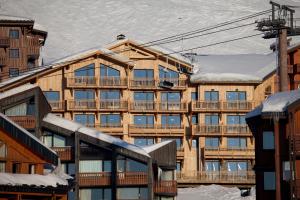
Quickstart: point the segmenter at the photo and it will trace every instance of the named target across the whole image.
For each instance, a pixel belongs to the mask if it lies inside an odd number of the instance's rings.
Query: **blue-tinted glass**
[[[95,99],[95,92],[90,90],[85,91],[83,90],[75,90],[75,99]]]
[[[162,143],[163,142],[166,141],[175,140],[176,142],[176,144],[177,150],[181,148],[182,146],[182,139],[180,138],[171,138],[165,137],[167,138],[161,138]]]
[[[239,92],[239,100],[246,100],[246,92]]]
[[[153,145],[154,143],[154,139],[152,138],[134,138],[134,144],[142,147],[144,146]]]
[[[152,92],[135,92],[134,95],[134,100],[150,101],[153,101],[154,99],[154,93]]]
[[[196,92],[192,92],[191,95],[191,99],[195,101],[198,100],[198,93]]]
[[[76,114],[75,117],[75,121],[82,124],[87,125],[91,125],[95,124],[95,116],[92,114]]]
[[[245,116],[243,115],[244,116],[240,116],[240,124],[246,124]]]
[[[127,159],[127,170],[125,171],[139,172],[143,171],[144,173],[147,169],[147,166],[145,164],[129,159]]]
[[[180,115],[172,115],[168,117],[168,124],[176,125],[180,125],[181,120],[180,119]]]
[[[134,72],[134,77],[137,78],[153,78],[154,76],[153,70],[149,69],[135,69]]]
[[[248,170],[247,169],[247,162],[238,162],[238,169],[244,171]]]
[[[226,92],[226,99],[229,101],[246,100],[246,92],[232,91],[234,92]]]
[[[219,138],[205,138],[205,146],[208,147],[218,147],[219,145]]]
[[[100,76],[103,77],[109,76],[112,77],[119,77],[120,75],[120,71],[105,65],[101,64],[100,65]]]
[[[205,101],[218,101],[219,99],[219,95],[218,91],[205,91]]]
[[[101,114],[100,120],[101,124],[120,124],[121,120],[121,116],[118,114]]]
[[[110,188],[106,188],[105,190],[104,188],[104,196],[103,200],[112,200],[111,191],[111,189]]]
[[[205,124],[208,125],[218,125],[219,123],[219,119],[218,115],[205,115]]]
[[[83,67],[74,71],[75,76],[95,76],[95,66],[94,64],[90,64],[90,65]]]
[[[244,138],[227,138],[227,143],[228,147],[235,148],[245,148],[246,146],[246,139]]]
[[[134,118],[134,124],[144,125],[147,124],[152,124],[153,126],[154,122],[154,116],[152,115],[135,115]]]
[[[228,115],[227,118],[227,124],[234,124],[232,125],[241,124],[246,124],[245,117],[244,115]]]
[[[111,91],[101,91],[100,93],[100,97],[102,100],[111,99],[120,99],[120,91],[118,90],[113,90]]]
[[[164,102],[168,101],[172,102],[176,101],[174,102],[180,102],[180,92],[165,92],[161,93],[161,101]]]
[[[179,78],[179,73],[175,71],[168,69],[162,66],[159,66],[159,77],[162,78]]]
[[[219,171],[220,169],[220,163],[217,161],[207,161],[205,162],[206,170],[207,171]]]
[[[192,115],[192,123],[193,125],[198,124],[198,116],[196,115]]]
[[[44,94],[48,101],[58,101],[59,100],[59,96],[60,96],[58,91],[45,91]]]
[[[237,171],[238,169],[238,167],[237,162],[228,162],[227,165],[228,171]]]
[[[178,162],[176,164],[176,171],[181,171],[181,164],[182,163]]]
[[[106,172],[111,172],[111,161],[110,160],[106,160],[104,161],[103,162],[103,171]]]

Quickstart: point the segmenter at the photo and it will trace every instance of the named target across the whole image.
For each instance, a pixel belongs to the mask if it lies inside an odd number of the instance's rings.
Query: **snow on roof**
[[[107,48],[109,49],[114,46],[122,44],[126,42],[132,43],[134,44],[150,50],[156,52],[167,55],[168,56],[184,62],[188,64],[191,64],[191,61],[187,58],[183,56],[179,53],[177,53],[170,49],[162,46],[161,45],[157,45],[147,44],[146,42],[134,40],[126,39],[122,40],[117,40],[116,42],[109,44]]]
[[[144,150],[148,153],[152,152],[172,142],[174,140],[169,140],[165,141],[155,144],[148,146],[143,147]]]
[[[71,131],[76,132],[77,131],[81,133],[103,141],[123,148],[128,149],[141,155],[149,157],[149,156],[145,150],[135,145],[128,143],[123,140],[114,137],[98,131],[95,129],[89,128],[79,123],[60,117],[57,116],[53,114],[49,113],[44,117],[43,121],[47,122]]]
[[[262,114],[263,113],[281,113],[286,111],[287,107],[296,101],[300,99],[300,89],[296,90],[288,91],[276,93],[267,98],[262,104],[262,105],[256,108],[250,112],[246,115],[246,118],[249,118],[257,116]]]
[[[48,32],[46,28],[40,24],[39,24],[35,22],[33,28],[35,30],[43,31],[44,32]]]
[[[275,52],[270,54],[247,54],[225,55],[194,55],[189,58],[193,60],[194,68],[194,73],[191,77],[191,82],[195,83],[204,82],[215,82],[216,77],[218,81],[234,81],[232,82],[244,80],[244,82],[258,81],[262,81],[262,79],[271,73],[276,69],[276,56]]]
[[[31,174],[20,174],[4,173],[0,173],[0,185],[23,186],[22,185],[45,187],[49,186],[56,187],[59,185],[68,185],[68,181],[52,173],[47,175]]]
[[[20,93],[22,93],[33,88],[40,87],[35,84],[24,84],[24,85],[8,90],[4,92],[0,93],[0,99],[3,99],[14,95]]]
[[[17,124],[8,117],[2,113],[0,113],[0,117],[4,119],[10,123],[15,127],[20,130],[29,137],[37,142],[49,151],[56,155],[58,154],[50,148],[48,147],[40,140],[31,133],[29,132],[25,129]]]
[[[30,22],[34,22],[34,20],[24,17],[15,16],[9,15],[0,15],[0,21],[23,21]]]

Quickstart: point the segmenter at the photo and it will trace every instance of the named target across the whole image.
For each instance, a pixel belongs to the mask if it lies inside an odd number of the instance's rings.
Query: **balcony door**
[[[94,127],[95,125],[95,115],[93,114],[75,114],[75,121],[86,126],[90,127]]]
[[[164,110],[180,110],[181,106],[181,99],[180,92],[162,92],[161,95],[161,109]]]
[[[91,85],[96,84],[95,79],[95,65],[93,64],[91,64],[84,67],[77,69],[74,71],[75,79],[74,78],[75,84],[84,84]]]
[[[141,128],[154,128],[154,115],[135,115],[134,118],[134,125]]]
[[[144,110],[153,110],[154,108],[154,93],[152,92],[134,92],[134,107],[135,109]]]
[[[162,128],[180,128],[181,126],[181,119],[180,115],[162,115],[161,118],[161,122]]]
[[[100,85],[108,85],[112,86],[115,85],[119,85],[121,84],[120,77],[120,71],[118,70],[103,64],[100,64]]]
[[[93,90],[75,90],[74,94],[75,104],[76,107],[93,108],[97,107],[96,106],[95,99],[95,91]]]

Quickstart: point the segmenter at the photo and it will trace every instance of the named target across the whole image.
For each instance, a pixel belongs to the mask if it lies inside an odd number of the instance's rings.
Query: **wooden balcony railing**
[[[53,111],[63,111],[65,108],[65,101],[49,101],[49,103]]]
[[[100,100],[99,107],[100,110],[127,110],[128,108],[128,102],[126,101],[122,101],[118,99],[110,99],[106,100]]]
[[[254,107],[254,103],[250,101],[225,101],[227,102],[223,102],[223,110],[232,111],[237,111],[244,110],[249,111],[253,109]]]
[[[0,66],[4,66],[8,64],[8,60],[6,56],[0,56]]]
[[[164,135],[173,135],[175,134],[180,135],[184,134],[184,126],[175,124],[174,125],[170,124],[130,124],[129,127],[129,134],[134,135],[143,135],[141,134],[150,135],[155,135],[159,134]]]
[[[222,133],[222,126],[220,125],[193,125],[192,127],[193,135],[221,135]]]
[[[117,175],[117,184],[120,185],[144,185],[148,184],[148,176],[146,172],[118,172]]]
[[[177,195],[177,181],[173,180],[166,181],[162,180],[160,181],[155,183],[154,186],[154,193],[162,195],[175,195],[173,196]]]
[[[246,125],[225,125],[222,127],[223,129],[222,131],[224,135],[252,135],[252,133],[249,128],[248,125],[244,124]]]
[[[95,173],[79,173],[79,185],[82,186],[109,186],[111,183],[111,173],[109,172],[99,172]]]
[[[192,104],[192,111],[210,111],[208,112],[214,111],[221,110],[221,102],[219,101],[193,101]]]
[[[237,184],[254,185],[255,183],[255,175],[254,171],[192,171],[188,173],[180,173],[182,172],[177,173],[177,179],[178,183],[197,183],[216,184],[231,184],[235,185]]]
[[[68,161],[72,160],[72,148],[71,146],[68,146],[64,147],[51,147],[51,149],[55,151],[55,153],[56,151],[58,155],[62,161]]]
[[[0,37],[0,46],[1,48],[5,48],[10,46],[10,41],[9,37]]]
[[[104,124],[96,124],[95,127],[96,129],[101,131],[105,133],[109,133],[115,135],[123,135],[124,130],[123,129],[123,125],[120,123],[106,123]]]
[[[36,126],[36,121],[35,116],[25,115],[27,116],[9,116],[9,118],[19,125],[26,129],[34,129]]]
[[[182,102],[160,102],[162,103],[158,103],[158,107],[159,111],[164,112],[164,111],[169,112],[187,112],[188,107],[187,104],[188,103]]]
[[[118,88],[123,87],[127,87],[127,78],[121,78],[118,76],[116,77],[100,77],[99,82],[99,86],[102,87],[114,87]]]
[[[69,100],[68,103],[68,108],[72,110],[96,110],[97,108],[97,103],[95,99],[79,99],[77,100]]]
[[[233,147],[227,148],[209,147],[205,147],[204,150],[204,156],[207,158],[221,158],[219,157],[226,158],[247,158],[254,159],[255,155],[255,151],[254,148],[249,148]]]
[[[130,103],[130,109],[131,111],[144,112],[152,112],[150,111],[154,112],[157,111],[157,106],[156,102],[152,101],[135,101],[132,103]]]
[[[239,111],[247,112],[253,109],[255,105],[256,104],[252,101],[193,101],[192,104],[192,111],[197,112],[201,111],[212,112],[210,111],[222,112],[227,111],[225,112],[232,111]]]
[[[97,86],[97,78],[93,76],[75,76],[77,77],[73,77],[67,78],[67,86],[70,87],[93,87]]]
[[[182,159],[184,158],[184,148],[182,147],[178,148],[177,147],[177,151],[176,154],[177,158]]]
[[[153,89],[157,87],[157,85],[155,79],[151,78],[135,78],[130,81],[130,87],[135,88],[142,89],[140,88],[146,89],[148,88]]]
[[[237,135],[242,136],[240,135],[247,136],[251,136],[252,134],[249,128],[246,124],[243,124],[239,125],[193,125],[192,127],[192,131],[193,135],[197,135],[210,136],[214,135],[223,136],[233,136]]]
[[[162,82],[165,81],[169,82],[173,84],[173,87],[170,88],[175,89],[185,89],[187,86],[187,81],[186,79],[178,78],[163,78],[165,79],[161,79],[157,81],[158,83],[156,84],[160,86],[164,83]]]

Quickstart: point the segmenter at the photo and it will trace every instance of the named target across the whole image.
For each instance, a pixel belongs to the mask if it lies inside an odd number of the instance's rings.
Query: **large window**
[[[232,137],[234,138],[227,138],[227,147],[231,149],[242,149],[246,148],[247,145],[246,138]]]
[[[180,102],[180,92],[162,92],[161,95],[161,102]]]
[[[198,121],[198,115],[192,115],[191,121],[192,123],[192,125],[194,125],[198,124],[199,119]]]
[[[117,161],[117,168],[118,172],[146,172],[147,170],[147,165],[143,163],[126,158],[119,158]]]
[[[217,137],[206,137],[205,140],[205,148],[211,149],[215,149],[219,148],[220,139]]]
[[[134,100],[137,101],[153,101],[154,99],[154,93],[152,92],[134,92]]]
[[[192,92],[191,95],[191,100],[193,101],[197,101],[198,99],[198,93],[196,92]]]
[[[219,116],[216,114],[208,114],[210,115],[205,115],[205,124],[208,125],[218,125],[219,123]]]
[[[220,162],[218,161],[205,161],[205,170],[208,171],[220,171]]]
[[[275,181],[275,172],[264,172],[264,190],[275,190],[276,186]]]
[[[111,189],[109,188],[88,188],[84,189],[80,189],[79,192],[80,199],[85,200],[111,200],[112,198],[111,193]]]
[[[10,31],[9,29],[9,37],[12,39],[19,39],[20,35],[19,34],[19,30],[15,29],[11,29]]]
[[[229,101],[241,101],[246,100],[246,92],[244,91],[230,91],[226,92],[226,100]]]
[[[90,100],[94,100],[95,98],[95,91],[93,90],[75,90],[75,96],[74,94],[75,100],[85,100],[89,99]]]
[[[95,115],[93,114],[75,114],[75,121],[84,125],[93,127],[95,124]]]
[[[268,131],[264,131],[263,134],[263,149],[268,150],[273,150],[274,148],[274,132]]]
[[[89,64],[91,65],[88,65],[84,67],[78,69],[74,71],[75,76],[95,76],[95,65],[93,64]]]
[[[134,118],[134,124],[137,125],[142,125],[153,126],[154,124],[154,115],[135,115]]]
[[[176,140],[174,141],[176,141],[176,145],[177,149],[178,150],[182,149],[182,138],[161,138],[162,143],[164,141]]]
[[[140,78],[153,79],[154,77],[154,73],[152,69],[134,69],[134,78]]]
[[[171,127],[175,128],[177,127],[181,127],[181,119],[180,115],[162,115],[161,117],[161,121],[162,127]]]
[[[128,188],[117,188],[117,199],[148,199],[148,190],[145,186],[145,188],[139,188],[132,187]]]
[[[101,172],[103,171],[102,160],[80,160],[79,163],[79,172],[82,173],[92,173]]]
[[[245,161],[228,161],[227,164],[227,170],[231,172],[235,172],[240,171],[244,172],[247,171],[247,162]]]
[[[120,114],[101,114],[100,116],[100,120],[101,126],[108,126],[112,127],[115,126],[117,127],[121,125],[121,118]]]
[[[103,100],[119,100],[120,98],[120,91],[118,90],[104,90],[100,91],[100,99]]]
[[[154,138],[134,138],[134,144],[142,147],[152,145],[155,143],[154,140]]]
[[[175,71],[169,69],[162,66],[159,66],[159,77],[162,79],[178,79],[179,77],[179,73]]]
[[[51,102],[52,101],[59,101],[60,97],[60,95],[59,91],[45,91],[43,92],[47,100]]]
[[[103,77],[119,77],[120,75],[120,71],[115,69],[103,64],[100,64],[100,76]]]
[[[66,146],[66,138],[62,136],[58,135],[57,134],[46,131],[45,131],[43,136],[42,139],[43,137],[43,142],[46,146],[51,147],[62,147]]]
[[[205,101],[218,101],[219,99],[219,92],[217,91],[205,91]]]
[[[245,119],[245,115],[227,115],[227,124],[230,125],[238,125],[240,124],[245,125],[246,123]]]
[[[18,116],[31,115],[35,115],[35,108],[34,99],[31,99],[30,101],[26,103],[22,103],[6,109],[4,112],[7,116]]]
[[[6,163],[2,161],[0,161],[0,173],[5,173],[6,169]]]
[[[15,77],[19,76],[19,69],[17,68],[9,68],[9,77]]]
[[[9,57],[12,58],[19,58],[20,57],[19,50],[20,49],[10,49],[9,52]]]

